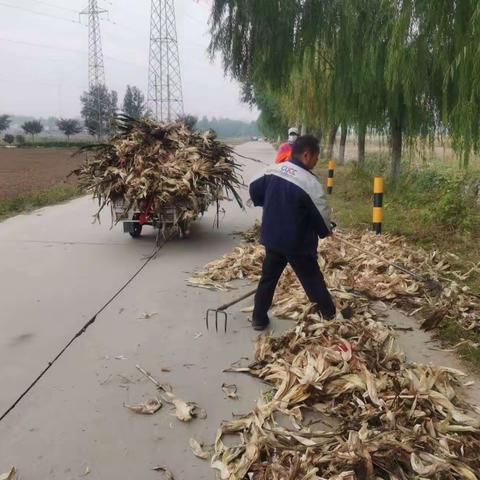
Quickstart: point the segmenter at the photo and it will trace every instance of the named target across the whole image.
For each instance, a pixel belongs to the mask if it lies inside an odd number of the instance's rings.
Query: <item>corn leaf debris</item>
[[[252,412],[222,423],[217,434],[211,465],[221,479],[303,479],[381,479],[400,480],[416,478],[473,480],[480,477],[480,409],[463,400],[461,392],[465,374],[452,368],[410,363],[396,345],[392,330],[379,321],[381,314],[372,300],[395,305],[412,312],[434,307],[441,315],[452,318],[465,328],[478,328],[480,306],[465,288],[450,279],[443,291],[432,297],[427,285],[368,256],[349,249],[332,237],[319,245],[319,262],[339,309],[349,307],[353,315],[346,321],[340,313],[334,321],[326,322],[314,311],[304,295],[292,271],[287,269],[279,282],[274,307],[274,314],[297,320],[296,325],[278,337],[269,332],[257,338],[254,362],[247,366],[233,366],[226,371],[249,373],[271,386],[271,390],[264,392]],[[410,249],[401,238],[358,233],[348,234],[349,240],[392,261],[401,261],[406,268],[419,269],[434,279],[454,277],[448,262],[437,254]],[[224,286],[236,279],[259,280],[264,250],[249,234],[248,240],[219,260],[212,262],[193,277],[207,284]],[[310,421],[311,416],[317,416],[320,420]]]

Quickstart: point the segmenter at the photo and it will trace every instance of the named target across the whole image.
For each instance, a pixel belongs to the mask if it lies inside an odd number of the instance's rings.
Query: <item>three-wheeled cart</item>
[[[157,229],[157,235],[156,240],[158,245],[162,244],[177,233],[181,239],[188,237],[190,232],[190,226],[189,222],[180,220],[176,207],[172,206],[164,208],[161,212],[153,212],[146,208],[143,212],[132,210],[125,212],[123,201],[117,201],[112,204],[112,209],[116,224],[121,221],[123,225],[123,231],[130,234],[132,238],[137,238],[141,236],[143,225],[148,225]]]

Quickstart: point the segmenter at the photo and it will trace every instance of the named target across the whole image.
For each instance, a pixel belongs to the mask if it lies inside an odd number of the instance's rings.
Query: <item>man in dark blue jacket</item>
[[[331,234],[330,210],[327,203],[323,187],[317,178],[311,171],[318,161],[319,143],[315,137],[306,135],[298,138],[292,146],[292,156],[289,161],[270,166],[251,181],[249,189],[254,206],[263,206],[263,213],[261,233],[261,243],[265,246],[266,256],[263,264],[262,273],[255,299],[252,323],[255,330],[264,330],[269,324],[268,311],[271,306],[276,286],[281,275],[287,264],[291,265],[311,302],[315,304],[324,318],[329,319],[335,317],[336,309],[325,283],[317,261],[318,238],[324,238]]]

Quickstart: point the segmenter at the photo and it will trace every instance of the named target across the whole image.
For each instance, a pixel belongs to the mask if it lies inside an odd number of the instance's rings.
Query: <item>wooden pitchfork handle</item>
[[[230,302],[220,306],[215,310],[219,311],[223,311],[232,306],[249,297],[255,294],[257,290],[257,288],[246,293],[240,297]]]

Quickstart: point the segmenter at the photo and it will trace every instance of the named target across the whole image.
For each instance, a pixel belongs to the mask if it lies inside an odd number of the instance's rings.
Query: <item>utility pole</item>
[[[177,38],[174,0],[151,0],[150,52],[149,57],[149,71],[147,101],[148,112],[158,121],[169,122],[184,114],[182,85]]]
[[[101,38],[100,23],[100,15],[108,13],[105,9],[99,8],[97,0],[89,0],[88,7],[79,14],[88,16],[88,71],[89,95],[95,95],[94,101],[92,102],[95,106],[99,128],[98,133],[98,139],[101,140],[103,136],[103,117],[101,101],[102,90],[105,90],[105,73]]]

